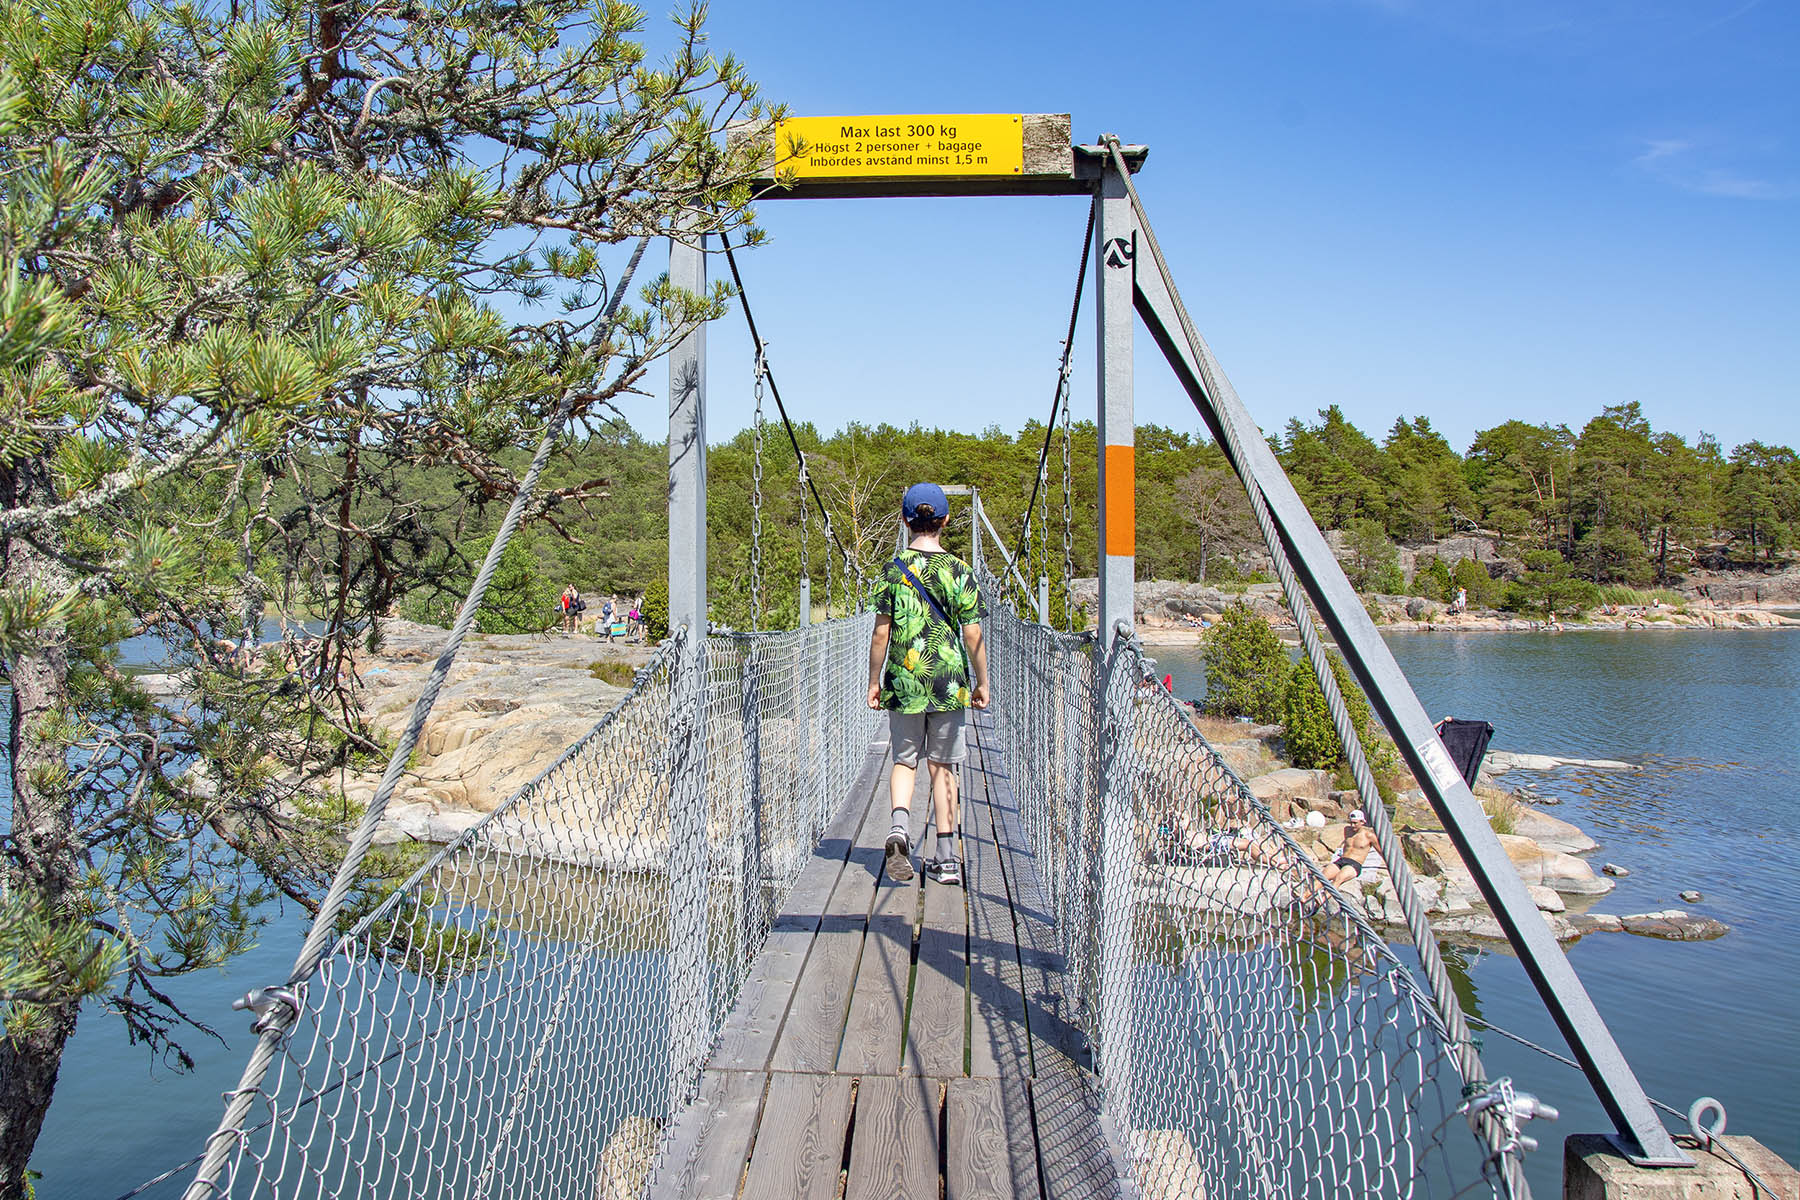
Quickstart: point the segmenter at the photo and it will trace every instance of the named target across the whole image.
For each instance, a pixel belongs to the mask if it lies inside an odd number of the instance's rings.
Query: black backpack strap
[[[963,641],[961,627],[949,617],[944,607],[933,594],[897,555],[892,563],[899,568],[905,577],[926,601],[940,621],[947,626],[961,656],[965,680],[972,689],[975,683],[974,675],[967,648]]]
[[[930,591],[921,582],[898,556],[892,561],[901,571],[905,577],[926,601],[939,620],[949,627],[953,634],[960,632],[959,627],[949,618],[944,607]]]

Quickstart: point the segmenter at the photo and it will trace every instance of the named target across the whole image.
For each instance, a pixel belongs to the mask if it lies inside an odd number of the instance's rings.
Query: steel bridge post
[[[1101,265],[1095,276],[1096,301],[1099,461],[1098,627],[1099,727],[1101,877],[1093,929],[1105,928],[1099,946],[1099,1070],[1119,1120],[1131,1123],[1134,1072],[1131,991],[1134,819],[1131,787],[1104,764],[1117,760],[1129,731],[1129,711],[1115,711],[1108,698],[1111,659],[1119,639],[1133,630],[1135,555],[1135,439],[1133,379],[1134,283],[1137,230],[1125,178],[1109,165],[1099,181],[1094,256]]]
[[[804,575],[799,579],[798,598],[799,609],[797,623],[801,628],[811,624],[811,584],[810,577]]]
[[[710,992],[708,962],[710,899],[707,838],[705,668],[708,627],[706,568],[706,441],[705,432],[706,328],[702,323],[676,345],[669,356],[669,578],[669,629],[685,629],[687,641],[676,669],[673,698],[668,869],[669,931],[668,988],[671,1113],[684,1104],[710,1043]],[[672,286],[700,295],[706,290],[705,238],[697,235],[690,241],[671,239],[669,279]]]
[[[971,511],[971,561],[980,562],[982,558],[981,527],[984,517],[978,490],[971,489],[969,496]]]

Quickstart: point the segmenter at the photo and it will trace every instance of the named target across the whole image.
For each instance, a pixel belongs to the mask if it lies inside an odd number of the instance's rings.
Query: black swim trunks
[[[1349,867],[1353,869],[1356,876],[1360,876],[1363,868],[1363,864],[1357,860],[1353,860],[1340,856],[1331,865],[1335,867]]]

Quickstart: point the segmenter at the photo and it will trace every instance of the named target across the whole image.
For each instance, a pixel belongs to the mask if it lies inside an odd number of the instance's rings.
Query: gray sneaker
[[[897,883],[905,883],[913,879],[914,871],[911,863],[909,839],[905,833],[895,832],[889,835],[885,848],[885,872],[888,878]]]
[[[926,864],[926,872],[928,877],[936,883],[961,886],[963,882],[962,865],[958,859],[933,859]]]

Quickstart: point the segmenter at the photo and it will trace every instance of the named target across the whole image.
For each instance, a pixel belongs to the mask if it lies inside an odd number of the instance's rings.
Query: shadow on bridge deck
[[[676,1120],[671,1141],[649,1191],[652,1197],[714,1198],[1023,1197],[1088,1197],[1122,1195],[1113,1149],[1104,1136],[1082,1039],[1064,1011],[1062,969],[1039,881],[991,730],[984,716],[973,723],[962,781],[966,889],[923,879],[899,886],[881,875],[882,845],[889,826],[886,741],[874,744],[842,807],[792,890],[708,1063],[697,1098]],[[914,846],[928,845],[929,804],[922,770],[912,806]]]

